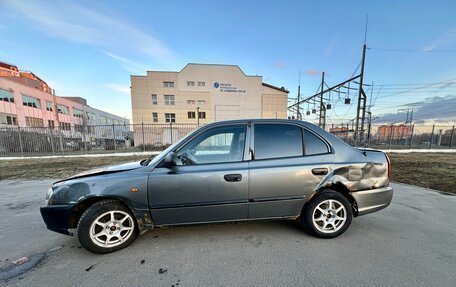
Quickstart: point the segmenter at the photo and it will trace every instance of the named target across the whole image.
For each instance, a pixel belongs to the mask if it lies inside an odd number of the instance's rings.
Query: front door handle
[[[228,175],[224,175],[224,179],[228,182],[240,182],[242,179],[242,175],[240,174],[226,174]]]
[[[316,168],[312,169],[312,174],[317,175],[327,175],[328,173],[328,169],[326,168]]]

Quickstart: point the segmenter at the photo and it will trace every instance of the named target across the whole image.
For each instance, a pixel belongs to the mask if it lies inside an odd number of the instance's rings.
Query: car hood
[[[140,161],[136,162],[131,162],[115,165],[106,166],[86,171],[58,181],[58,182],[65,181],[73,179],[86,177],[91,176],[120,172],[125,171],[136,169],[142,167],[140,163]]]

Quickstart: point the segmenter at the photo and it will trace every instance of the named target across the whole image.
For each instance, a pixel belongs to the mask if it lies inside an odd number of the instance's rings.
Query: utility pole
[[[364,131],[364,125],[366,110],[366,96],[363,89],[364,72],[365,62],[366,51],[367,47],[366,42],[367,38],[368,16],[367,14],[366,18],[365,29],[363,49],[362,60],[361,65],[360,78],[358,96],[357,114],[356,121],[355,142],[355,146],[359,137],[363,141]],[[360,135],[357,134],[361,131]]]
[[[297,120],[302,120],[302,117],[300,111],[300,85],[301,73],[299,70],[299,77],[298,92],[297,99],[298,103],[297,108],[297,117],[296,115]]]
[[[325,129],[326,111],[326,109],[323,103],[324,87],[324,80],[325,72],[322,72],[321,90],[320,93],[320,105],[319,122],[319,126],[324,129]]]
[[[365,43],[363,46],[363,52],[361,65],[361,69],[359,87],[358,95],[357,114],[356,121],[355,142],[358,138],[358,134],[359,134],[359,138],[362,140],[364,128],[365,115],[366,111],[366,96],[363,90],[363,85],[364,71],[365,61],[366,49],[367,47]],[[361,132],[360,134],[358,133]]]

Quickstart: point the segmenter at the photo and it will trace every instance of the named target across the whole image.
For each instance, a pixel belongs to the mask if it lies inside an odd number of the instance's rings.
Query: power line
[[[391,52],[403,52],[408,53],[406,52],[413,53],[456,53],[456,50],[439,50],[413,49],[407,49],[387,48],[375,48],[369,47],[368,50],[380,51]]]

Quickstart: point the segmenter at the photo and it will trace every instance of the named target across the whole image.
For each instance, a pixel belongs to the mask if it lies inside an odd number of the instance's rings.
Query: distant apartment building
[[[377,131],[377,135],[379,138],[384,140],[389,138],[391,135],[391,138],[405,138],[410,136],[411,132],[411,127],[403,124],[399,125],[385,125],[379,126]]]
[[[76,132],[81,131],[83,125],[113,125],[129,124],[129,120],[88,106],[86,100],[82,98],[65,97],[61,97],[53,95],[52,90],[47,83],[31,72],[22,72],[16,66],[0,62],[0,126],[41,127],[55,128],[60,127],[63,131]]]
[[[237,65],[197,64],[187,64],[180,72],[147,71],[147,75],[131,75],[131,92],[133,123],[137,124],[144,123],[156,123],[160,124],[171,123],[198,123],[203,124],[215,121],[250,118],[287,118],[287,107],[288,91],[282,87],[277,87],[263,82],[262,76],[254,76],[246,75]]]

